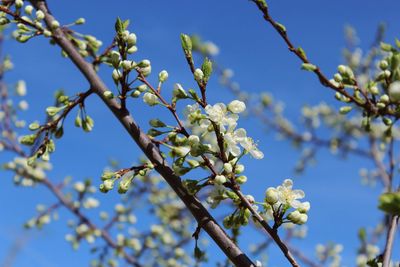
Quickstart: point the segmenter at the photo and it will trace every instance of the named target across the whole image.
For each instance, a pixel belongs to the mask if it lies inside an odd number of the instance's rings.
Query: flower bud
[[[223,183],[227,182],[227,180],[225,176],[221,175],[216,175],[214,179],[214,183],[220,185],[225,184]]]
[[[343,76],[350,79],[354,79],[354,74],[350,67],[343,65],[339,65],[338,68],[338,72]]]
[[[159,75],[159,82],[163,83],[164,82],[168,79],[168,72],[165,70],[164,70],[160,72]]]
[[[187,98],[187,94],[186,92],[181,85],[182,84],[177,83],[175,84],[174,85],[173,92],[173,96],[177,98]]]
[[[47,115],[52,116],[50,117],[54,116],[64,108],[65,108],[65,106],[61,107],[56,107],[53,106],[46,108],[46,111]]]
[[[278,200],[278,192],[275,188],[271,187],[266,190],[266,196],[265,200],[268,204],[272,205],[276,203]]]
[[[117,83],[122,76],[121,72],[117,69],[114,69],[112,73],[112,77],[115,82]]]
[[[246,110],[246,106],[244,102],[238,100],[234,100],[228,104],[228,110],[229,110],[233,113],[239,114]]]
[[[123,60],[121,63],[122,68],[125,70],[129,71],[135,68],[136,66],[136,62],[129,60]]]
[[[387,94],[383,94],[380,98],[379,101],[386,104],[390,102],[389,96]]]
[[[182,146],[180,147],[173,147],[172,150],[178,157],[183,157],[187,155],[190,151],[190,149],[191,148]]]
[[[52,33],[48,30],[45,29],[43,32],[43,35],[46,37],[51,37],[52,35]]]
[[[310,209],[310,202],[306,201],[308,202],[305,202],[301,203],[300,207],[298,209],[299,212],[302,213],[307,213]]]
[[[29,129],[32,131],[34,131],[40,128],[40,126],[38,122],[34,122],[29,125]]]
[[[244,165],[240,164],[237,164],[235,168],[235,174],[239,174],[243,172],[245,168]]]
[[[383,60],[379,62],[379,68],[383,70],[387,69],[388,67],[388,62],[385,60]]]
[[[134,98],[138,98],[140,96],[141,92],[139,90],[135,90],[129,95]]]
[[[75,23],[76,25],[80,25],[85,23],[85,21],[86,23],[85,18],[80,18],[76,20]]]
[[[391,83],[389,87],[388,91],[390,98],[393,102],[400,102],[400,81],[396,81],[392,83]]]
[[[242,175],[238,177],[234,180],[239,184],[243,184],[247,182],[247,176]]]
[[[110,99],[114,98],[114,96],[112,92],[107,90],[106,92],[105,90],[103,94],[106,99]]]
[[[151,93],[147,92],[148,93],[145,93],[143,97],[143,101],[150,106],[153,106],[158,104],[159,102],[157,96]]]
[[[136,37],[135,33],[130,33],[127,38],[127,43],[129,47],[135,46],[137,41],[137,37]]]
[[[196,135],[190,135],[188,138],[189,144],[192,146],[198,144],[200,142],[200,138]]]
[[[21,80],[17,82],[15,89],[18,96],[25,96],[26,94],[26,83],[22,80]]]
[[[336,73],[334,76],[334,81],[338,82],[338,83],[342,82],[343,78],[342,77],[339,73]]]
[[[297,224],[298,220],[299,221],[301,214],[298,210],[296,210],[288,214],[287,218],[294,223]]]
[[[120,56],[119,52],[115,51],[111,51],[109,56],[110,58],[110,60],[111,64],[115,67],[113,68],[118,68],[120,61]]]
[[[114,180],[112,179],[108,179],[110,180],[105,180],[100,186],[100,191],[104,193],[105,193],[113,189],[114,185]]]
[[[300,215],[297,221],[297,224],[301,225],[306,223],[308,219],[308,215],[307,214],[303,214],[304,213],[300,214]]]
[[[43,12],[41,10],[37,10],[36,13],[36,19],[40,21],[41,20],[43,20],[45,16]]]
[[[343,114],[344,115],[348,113],[352,110],[352,107],[350,106],[344,106],[339,109],[340,114]]]
[[[27,5],[24,10],[25,10],[25,13],[29,15],[31,15],[33,10],[33,6],[29,5]]]
[[[190,53],[192,49],[192,42],[190,36],[189,36],[185,34],[181,34],[180,39],[181,37],[181,43],[182,47],[185,51],[186,53]]]
[[[15,4],[16,8],[21,8],[24,4],[25,3],[21,0],[15,0]]]
[[[134,46],[130,47],[127,51],[128,54],[132,54],[137,52],[138,50],[137,46]]]
[[[233,168],[232,169],[232,165],[229,163],[224,163],[223,168],[224,166],[224,170],[228,173],[231,173]]]
[[[51,28],[54,30],[59,28],[60,27],[60,23],[56,20],[53,20],[51,23]]]
[[[197,82],[201,82],[203,80],[204,76],[203,71],[201,69],[197,68],[194,73],[194,77]]]

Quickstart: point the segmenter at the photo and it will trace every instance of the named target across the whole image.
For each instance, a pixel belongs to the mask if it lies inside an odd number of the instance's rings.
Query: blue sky
[[[276,98],[286,102],[286,114],[293,119],[299,118],[299,110],[303,104],[316,104],[322,101],[334,104],[333,93],[320,86],[314,75],[300,70],[300,63],[287,49],[281,39],[263,20],[256,7],[247,0],[159,1],[117,1],[89,0],[83,1],[72,0],[68,1],[49,1],[50,8],[61,23],[67,24],[80,17],[86,17],[87,24],[76,29],[81,32],[93,34],[106,45],[112,40],[114,20],[117,16],[131,20],[130,30],[137,34],[139,50],[136,59],[150,58],[153,69],[152,81],[156,81],[158,72],[164,69],[169,71],[169,79],[165,86],[171,88],[174,82],[181,82],[186,88],[194,85],[180,48],[179,33],[184,32],[189,34],[196,33],[218,45],[221,51],[217,59],[221,64],[234,69],[235,77],[244,90],[251,92],[271,91]],[[309,238],[298,245],[309,255],[313,255],[315,244],[331,241],[345,244],[344,261],[348,266],[353,265],[355,252],[358,245],[356,231],[361,226],[374,226],[381,215],[375,208],[380,189],[361,187],[358,173],[359,167],[371,165],[360,158],[351,158],[346,162],[338,159],[325,152],[319,155],[317,167],[310,168],[301,176],[294,175],[293,168],[299,155],[293,151],[288,143],[276,141],[273,134],[266,134],[262,125],[256,119],[242,120],[250,135],[260,140],[260,148],[265,154],[261,169],[258,161],[246,159],[249,181],[244,190],[261,199],[266,187],[278,185],[284,178],[293,177],[296,187],[303,188],[312,204],[309,222]],[[269,2],[273,17],[285,25],[294,43],[303,47],[311,60],[331,76],[341,61],[341,49],[344,45],[343,28],[348,23],[357,29],[361,41],[360,46],[365,49],[373,39],[376,27],[381,21],[387,24],[387,41],[392,42],[398,33],[400,3],[396,1],[344,1],[296,1],[283,0]],[[57,151],[53,157],[54,169],[51,174],[54,180],[60,180],[68,174],[77,178],[98,177],[110,157],[120,160],[122,164],[128,165],[141,155],[125,132],[98,99],[92,99],[87,102],[87,111],[95,120],[95,130],[88,135],[72,127],[66,128],[66,137],[57,143]],[[23,45],[10,41],[5,44],[4,51],[12,56],[16,68],[7,77],[9,83],[25,78],[28,86],[30,109],[24,116],[29,121],[43,117],[45,108],[52,103],[53,90],[62,88],[70,94],[86,90],[87,84],[70,62],[60,56],[60,49],[48,45],[47,41],[38,39]],[[87,262],[91,255],[84,248],[75,253],[63,239],[67,230],[60,221],[38,233],[32,232],[28,244],[16,262],[16,267],[35,266],[68,266],[79,261]],[[0,200],[11,204],[4,205],[3,217],[0,221],[0,261],[25,220],[34,215],[34,203],[52,203],[53,199],[44,189],[34,190],[14,187],[9,174],[3,176]],[[209,88],[209,102],[228,102],[234,98],[213,79]],[[141,124],[156,115],[159,110],[143,112],[144,104],[139,100],[131,103],[132,113]],[[271,266],[284,266],[280,252],[271,249]],[[101,72],[108,85],[112,86],[110,71],[106,67]],[[117,195],[111,194],[101,200],[113,203],[117,202]],[[1,163],[8,157],[0,154]],[[67,213],[62,213],[63,220],[68,217]]]

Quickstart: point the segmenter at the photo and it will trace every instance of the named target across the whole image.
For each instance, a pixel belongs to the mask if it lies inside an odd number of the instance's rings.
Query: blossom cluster
[[[308,215],[307,214],[310,208],[310,201],[302,202],[298,200],[305,197],[304,191],[300,190],[293,190],[293,181],[290,179],[285,179],[283,183],[279,186],[275,188],[271,187],[266,190],[265,197],[265,211],[267,218],[275,220],[275,224],[279,225],[286,222],[290,222],[301,225],[306,223],[308,219]],[[295,210],[294,211],[288,212],[290,208]]]

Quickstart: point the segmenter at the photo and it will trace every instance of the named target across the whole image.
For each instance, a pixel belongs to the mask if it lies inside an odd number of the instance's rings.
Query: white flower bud
[[[81,193],[85,191],[85,186],[83,182],[76,182],[73,187],[77,192]]]
[[[43,20],[45,16],[43,12],[41,10],[37,10],[39,11],[36,11],[36,19],[40,21],[41,20]]]
[[[15,0],[15,5],[17,8],[21,8],[24,4],[25,3],[21,0]]]
[[[160,72],[159,75],[159,80],[161,83],[165,82],[168,78],[168,72],[165,70],[164,70]]]
[[[244,165],[240,164],[237,164],[235,168],[235,174],[239,174],[243,172],[245,168]]]
[[[44,36],[47,37],[51,37],[52,35],[52,33],[48,30],[44,30],[43,33]]]
[[[16,92],[18,96],[25,96],[27,91],[26,89],[26,85],[25,81],[21,80],[17,82],[16,87]]]
[[[114,69],[112,73],[112,76],[113,80],[117,82],[122,76],[121,72],[117,69]]]
[[[195,80],[199,82],[203,80],[204,76],[203,71],[201,69],[197,68],[194,73],[194,76]]]
[[[59,28],[60,27],[60,23],[56,20],[53,20],[51,23],[51,27],[53,30]]]
[[[104,97],[108,99],[112,99],[114,96],[112,92],[107,90],[108,91],[104,91],[103,96],[104,94]]]
[[[31,15],[33,10],[33,7],[31,5],[27,5],[24,10],[25,10],[25,13],[29,15]]]
[[[278,192],[275,188],[271,187],[266,190],[266,196],[265,200],[268,204],[272,205],[276,203],[278,200]]]
[[[27,110],[29,106],[27,101],[23,100],[18,103],[18,107],[22,110]]]
[[[238,177],[234,180],[239,184],[243,184],[247,182],[247,176],[242,175]]]
[[[231,173],[233,168],[232,169],[232,165],[229,163],[224,163],[223,168],[224,166],[224,170],[228,173]]]
[[[387,61],[385,60],[383,60],[379,62],[379,68],[383,70],[387,69],[389,65]]]
[[[214,179],[214,183],[220,185],[225,184],[223,183],[227,182],[227,180],[225,176],[221,175],[216,175]]]
[[[148,93],[145,93],[143,97],[143,101],[147,104],[151,106],[157,105],[159,102],[157,96],[151,93],[147,92]]]
[[[301,214],[298,210],[296,210],[288,214],[287,218],[294,223],[297,224],[298,220],[299,221]]]
[[[235,114],[241,113],[246,110],[246,106],[244,102],[238,100],[234,100],[228,104],[228,109],[233,113],[237,113]]]
[[[391,83],[388,90],[390,98],[393,102],[400,102],[400,81],[396,81],[392,83]]]
[[[297,224],[301,225],[306,223],[308,219],[308,215],[303,213],[301,214],[300,215],[297,221]]]
[[[127,71],[131,70],[136,67],[136,62],[129,60],[123,60],[121,63],[121,65],[124,70],[129,70]]]
[[[80,25],[85,23],[85,21],[86,23],[85,18],[80,18],[76,20],[75,23],[76,25]]]
[[[190,152],[190,148],[188,147],[180,146],[182,147],[175,147],[172,149],[175,154],[180,157],[184,157],[185,156]]]
[[[191,146],[194,145],[198,144],[200,142],[200,138],[196,135],[190,135],[188,138],[189,143]]]
[[[137,39],[136,35],[134,34],[136,33],[132,33],[128,35],[127,40],[128,45],[131,47],[135,45],[136,45]]]
[[[302,213],[307,213],[310,209],[310,202],[306,201],[308,202],[305,202],[301,203],[300,207],[298,209],[299,212]]]
[[[128,54],[132,54],[137,52],[138,50],[137,46],[134,46],[130,47],[127,51]]]
[[[379,100],[381,102],[386,104],[389,103],[390,100],[388,95],[386,94],[385,94],[381,96]]]

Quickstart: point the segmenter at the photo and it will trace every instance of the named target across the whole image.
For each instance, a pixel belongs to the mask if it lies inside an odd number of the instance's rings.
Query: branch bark
[[[226,233],[207,210],[196,197],[190,195],[184,187],[179,176],[175,175],[172,169],[170,168],[158,149],[144,132],[140,128],[127,109],[122,108],[115,99],[108,99],[103,96],[103,93],[108,90],[106,86],[94,70],[93,65],[89,63],[76,51],[74,47],[64,34],[61,29],[52,30],[54,41],[61,47],[84,76],[89,83],[92,89],[103,101],[121,123],[132,138],[144,153],[155,166],[156,171],[163,177],[176,193],[190,211],[197,221],[216,243],[230,260],[237,266],[255,266],[246,254],[242,252],[238,246],[232,241]],[[48,10],[45,0],[29,0],[38,9],[45,13],[45,21],[49,28],[55,19]]]

